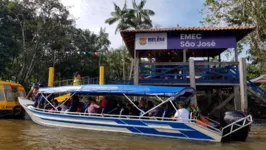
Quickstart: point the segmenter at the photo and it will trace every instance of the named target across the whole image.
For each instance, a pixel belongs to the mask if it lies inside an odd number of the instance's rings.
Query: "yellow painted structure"
[[[100,71],[99,76],[99,85],[103,85],[104,83],[104,66],[100,66],[99,73]],[[99,96],[98,95],[97,100],[99,103],[101,99],[105,97],[102,96]]]
[[[5,113],[12,113],[14,107],[16,106],[20,106],[19,102],[18,101],[18,97],[26,97],[26,95],[24,87],[20,84],[15,83],[11,82],[0,81],[0,114],[4,112]]]
[[[49,67],[49,72],[48,85],[49,87],[53,86],[54,80],[54,67]]]
[[[56,100],[60,103],[64,102],[66,99],[70,98],[71,94],[69,93],[61,96],[57,96],[59,97],[53,98]]]
[[[99,78],[99,84],[102,85],[104,84],[104,66],[100,66],[100,70],[98,71],[100,71]]]

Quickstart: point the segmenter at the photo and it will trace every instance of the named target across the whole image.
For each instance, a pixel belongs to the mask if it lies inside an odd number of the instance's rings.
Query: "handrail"
[[[84,76],[86,77],[81,77],[80,81],[82,85],[83,84],[87,84],[91,83],[93,84],[98,83],[99,79],[99,77],[94,77]],[[66,79],[64,80],[54,81],[54,85],[60,85],[58,86],[65,85],[71,85],[73,84],[73,80],[75,79]]]
[[[189,65],[189,63],[187,62],[156,62],[152,63],[146,62],[146,63],[144,62],[139,64],[141,65],[139,66],[144,65],[152,65],[161,66],[168,65],[166,66],[183,65]],[[199,62],[195,61],[194,64],[197,65],[237,65],[240,63],[236,62]]]
[[[191,121],[195,121],[196,123],[196,121],[201,123],[199,124],[202,124],[208,127],[208,128],[205,128],[207,129],[210,128],[214,130],[212,130],[211,131],[215,130],[217,132],[220,134],[222,134],[222,131],[221,130],[214,127],[205,123],[200,120],[196,119],[191,119]],[[200,125],[199,125],[195,123],[197,126],[204,127]]]
[[[204,116],[207,120],[218,125],[220,125],[220,123],[216,121],[205,116]]]
[[[144,78],[145,80],[149,80],[152,78],[156,78],[160,77],[163,78],[168,77],[168,79],[169,79],[173,78],[179,80],[186,80],[187,76],[189,76],[189,66],[187,65],[178,65],[168,66],[168,65],[160,67],[156,65],[153,67],[148,67],[144,65],[140,65],[139,69],[140,71],[139,76]],[[239,78],[239,74],[237,73],[238,67],[237,65],[229,65],[221,67],[221,66],[214,68],[206,66],[203,66],[195,65],[195,76],[201,77],[196,80],[212,80],[214,77],[216,81],[217,79],[228,80],[234,80]],[[145,78],[148,77],[150,78]]]
[[[261,88],[249,80],[248,79],[247,83],[255,92],[260,94],[261,95],[265,98],[266,98],[266,91],[265,91]]]
[[[222,133],[224,133],[224,130],[230,127],[230,132],[222,136],[225,137],[245,127],[251,124],[252,124],[253,120],[251,115],[249,115],[236,121],[222,128]],[[235,129],[233,129],[234,125],[235,125],[239,126]],[[236,124],[240,122],[243,121],[242,125]]]

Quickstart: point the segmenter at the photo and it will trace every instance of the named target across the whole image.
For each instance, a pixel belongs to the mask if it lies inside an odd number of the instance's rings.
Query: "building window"
[[[5,100],[4,93],[2,89],[0,89],[0,101],[4,101]]]
[[[5,90],[6,94],[5,92],[7,100],[8,101],[14,101],[14,97],[12,91],[10,90]]]

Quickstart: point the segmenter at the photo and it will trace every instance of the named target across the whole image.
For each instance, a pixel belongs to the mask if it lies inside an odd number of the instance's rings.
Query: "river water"
[[[156,137],[152,137],[132,135],[126,134],[105,132],[93,131],[76,129],[62,128],[50,128],[41,126],[36,124],[30,120],[15,120],[9,119],[7,120],[0,120],[0,150],[16,150],[14,149],[23,150],[27,150],[34,149],[39,150],[46,149],[44,150],[60,149],[64,150],[73,149],[78,150],[85,149],[94,150],[98,149],[107,150],[163,150],[171,150],[185,149],[190,150],[237,150],[261,150],[266,149],[266,127],[252,129],[247,141],[245,142],[219,143],[204,142],[183,140],[175,139],[168,139]]]

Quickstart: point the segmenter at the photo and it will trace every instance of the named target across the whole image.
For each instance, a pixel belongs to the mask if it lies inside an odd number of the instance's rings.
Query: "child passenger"
[[[96,105],[96,100],[95,99],[91,99],[91,103],[90,106],[89,106],[87,111],[89,112],[87,113],[96,113],[96,109],[99,109],[100,107],[97,103]]]

